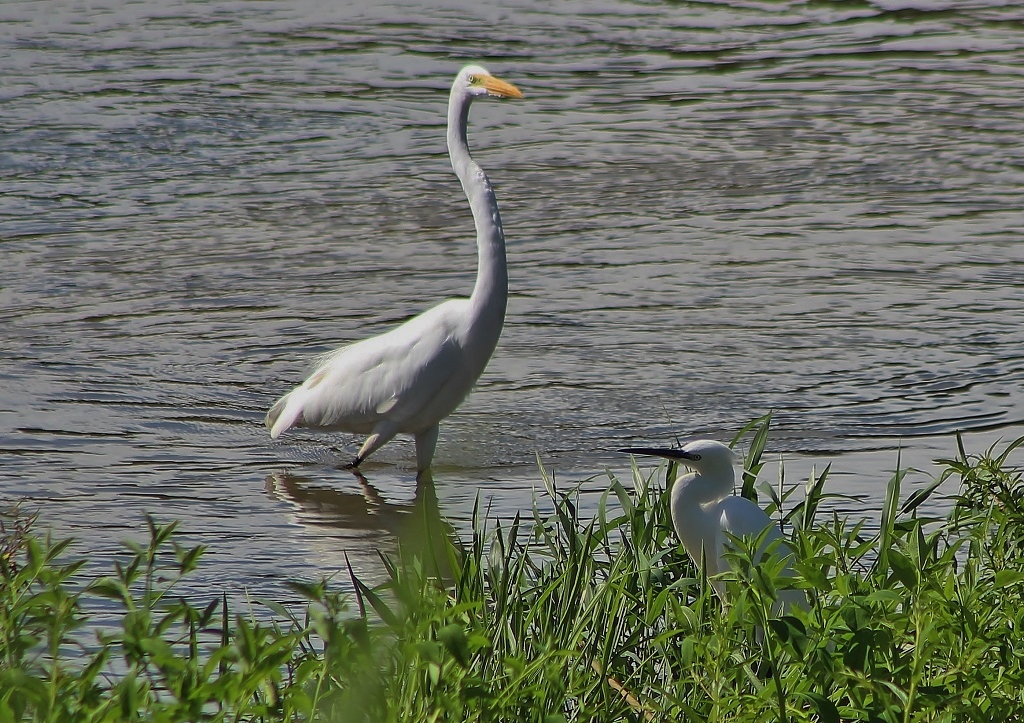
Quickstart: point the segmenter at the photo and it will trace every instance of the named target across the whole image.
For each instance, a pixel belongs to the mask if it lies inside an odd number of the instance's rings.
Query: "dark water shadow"
[[[441,514],[433,478],[430,473],[420,474],[417,478],[413,502],[392,502],[386,499],[359,470],[347,470],[353,475],[359,487],[358,493],[326,485],[311,478],[286,472],[269,474],[265,481],[268,495],[297,506],[296,522],[311,528],[328,529],[365,552],[367,542],[379,556],[391,557],[397,554],[407,559],[419,558],[429,573],[450,580],[450,547],[446,541],[456,538],[455,529]],[[343,546],[339,551],[347,554]]]

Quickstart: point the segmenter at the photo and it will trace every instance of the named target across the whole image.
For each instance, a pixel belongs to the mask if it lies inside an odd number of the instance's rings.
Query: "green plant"
[[[759,483],[769,419],[761,418],[745,432],[753,435],[743,487],[748,496],[763,492],[798,556],[795,580],[783,580],[775,566],[751,564],[759,540],[740,540],[725,578],[731,603],[725,607],[676,541],[667,510],[671,468],[645,474],[634,466],[629,482],[611,476],[593,518],[582,518],[580,486],[561,487],[542,469],[546,493],[529,515],[498,524],[478,509],[470,535],[458,536],[426,505],[392,557],[382,557],[388,581],[372,589],[351,573],[351,594],[341,595],[322,582],[292,585],[310,602],[300,615],[269,601],[260,615],[232,613],[223,594],[197,606],[176,593],[181,579],[201,563],[202,548],[180,548],[174,540],[175,525],[148,520],[148,544],[132,546],[110,576],[82,583],[82,561],[65,561],[69,545],[35,533],[31,516],[7,514],[0,543],[0,721],[281,721],[764,721],[985,721],[1013,719],[1024,711],[1024,583],[1022,475],[1008,460],[1024,438],[978,456],[959,451],[938,477],[904,498],[905,470],[890,476],[882,512],[875,528],[822,512],[828,468],[808,479],[799,500],[780,472],[777,488]],[[954,478],[961,484],[947,517],[921,517],[922,504]],[[118,607],[120,627],[103,629],[93,645],[86,634],[98,598]],[[803,587],[810,604],[777,617],[771,611],[780,584]]]

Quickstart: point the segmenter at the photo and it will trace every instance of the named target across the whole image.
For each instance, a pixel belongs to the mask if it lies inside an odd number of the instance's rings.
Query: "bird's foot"
[[[342,469],[351,470],[356,470],[364,459],[361,457],[357,456],[353,461],[343,466]]]

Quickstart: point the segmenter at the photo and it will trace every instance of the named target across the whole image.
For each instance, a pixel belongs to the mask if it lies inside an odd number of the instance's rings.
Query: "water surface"
[[[933,474],[932,458],[954,453],[954,432],[963,431],[972,452],[1024,433],[1024,41],[1018,4],[994,2],[562,2],[472,3],[142,2],[3,3],[0,17],[0,496],[27,499],[53,529],[106,562],[124,537],[142,535],[144,511],[182,520],[186,543],[212,546],[196,586],[284,598],[283,579],[319,577],[352,564],[370,579],[416,503],[412,443],[392,442],[364,465],[368,487],[342,468],[361,440],[300,432],[271,443],[261,420],[273,400],[303,378],[315,354],[382,331],[444,298],[469,293],[475,272],[472,222],[443,147],[447,87],[461,64],[479,62],[524,89],[525,101],[475,104],[469,140],[497,189],[508,240],[511,296],[503,340],[472,397],[444,424],[434,463],[440,511],[463,528],[478,496],[500,517],[528,507],[539,482],[537,456],[565,483],[602,490],[605,470],[627,475],[628,461],[613,450],[631,443],[669,444],[701,434],[728,439],[752,417],[775,413],[770,459],[784,458],[789,481],[832,462],[834,489],[866,499],[847,508],[859,516],[877,507],[897,459]]]

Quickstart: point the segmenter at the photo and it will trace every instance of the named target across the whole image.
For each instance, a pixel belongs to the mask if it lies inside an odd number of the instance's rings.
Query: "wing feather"
[[[293,426],[298,426],[368,434],[386,415],[403,432],[404,426],[430,405],[438,391],[463,370],[463,354],[459,336],[460,300],[452,300],[429,310],[385,334],[355,343],[324,356],[306,381],[275,404],[268,415],[267,423],[274,438]]]

